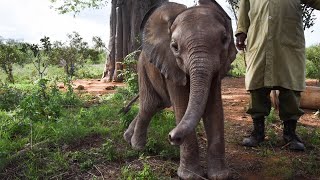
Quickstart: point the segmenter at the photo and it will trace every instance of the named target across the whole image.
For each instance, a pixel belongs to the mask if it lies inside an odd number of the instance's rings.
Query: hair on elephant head
[[[191,179],[195,175],[185,170],[189,169],[197,173],[201,173],[195,129],[200,119],[203,118],[205,128],[208,140],[208,178],[222,178],[227,177],[228,172],[225,168],[224,159],[223,113],[221,95],[221,80],[229,70],[231,62],[235,59],[236,51],[233,39],[233,33],[230,19],[220,6],[215,3],[202,3],[198,6],[188,8],[183,5],[171,2],[165,2],[149,11],[142,23],[143,37],[143,45],[138,64],[140,105],[139,113],[129,126],[123,137],[136,149],[142,149],[146,143],[147,129],[152,116],[159,110],[172,105],[175,113],[177,125],[169,134],[170,144],[181,145],[180,157],[180,166],[178,170],[178,175],[183,178]]]

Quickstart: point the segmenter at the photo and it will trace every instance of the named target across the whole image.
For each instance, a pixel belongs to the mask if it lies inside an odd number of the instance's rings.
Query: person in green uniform
[[[265,139],[264,126],[265,117],[269,114],[271,107],[270,92],[275,89],[280,91],[279,98],[279,115],[284,124],[283,135],[284,141],[289,144],[290,150],[304,150],[305,146],[301,140],[296,134],[296,126],[298,119],[305,113],[299,108],[300,100],[300,92],[305,89],[305,42],[302,18],[302,11],[300,3],[304,3],[316,9],[320,10],[320,0],[241,0],[239,6],[238,22],[236,34],[236,45],[239,50],[246,50],[246,58],[247,64],[245,80],[246,89],[250,92],[250,101],[247,113],[252,116],[254,128],[250,136],[243,140],[243,145],[254,147],[259,145]]]

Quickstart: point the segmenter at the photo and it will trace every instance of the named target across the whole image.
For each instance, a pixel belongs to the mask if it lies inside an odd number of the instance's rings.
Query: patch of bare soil
[[[82,79],[80,80],[76,80],[72,82],[72,87],[74,88],[75,92],[86,93],[88,93],[98,95],[106,94],[110,93],[114,93],[116,88],[119,87],[123,87],[124,85],[123,83],[113,82],[104,82],[99,79],[90,79],[86,80]],[[59,85],[58,83],[58,87],[63,90],[65,90],[68,88],[62,83],[60,83]]]
[[[249,94],[245,89],[244,78],[236,78],[226,77],[222,83],[222,94],[225,118],[226,159],[228,168],[231,170],[231,179],[284,179],[285,175],[283,175],[279,169],[269,169],[273,166],[278,163],[281,168],[281,163],[292,166],[292,163],[284,163],[281,158],[285,157],[286,162],[294,157],[302,161],[306,160],[309,156],[310,152],[314,150],[312,144],[306,144],[307,148],[306,152],[292,152],[285,148],[282,139],[282,129],[281,122],[278,122],[273,125],[277,140],[275,145],[268,145],[268,141],[273,137],[266,137],[266,146],[255,148],[248,148],[241,146],[242,139],[249,134],[252,128],[252,121],[250,116],[246,113],[246,109],[249,102]],[[96,165],[94,169],[86,173],[82,173],[80,178],[86,179],[95,177],[101,179],[119,179],[121,172],[121,167],[125,164],[115,162],[111,164],[102,164]],[[107,90],[108,87],[121,87],[125,85],[118,83],[104,83],[97,80],[78,80],[73,82],[76,88],[82,85],[84,89],[78,91],[83,91],[95,94],[102,94],[114,92],[114,90]],[[164,164],[168,164],[169,170],[163,172],[168,174],[174,179],[178,179],[175,172],[178,166],[178,162],[164,161],[160,158],[150,158],[147,162],[155,172]],[[315,110],[305,110],[305,115],[302,116],[299,122],[300,125],[310,128],[320,127],[320,119],[314,115]],[[301,172],[300,176],[298,171],[294,177],[296,179],[316,179],[318,178]],[[95,144],[95,140],[91,137],[83,142],[85,149],[93,142],[92,146],[94,147],[98,144],[101,144],[98,139]],[[200,137],[204,137],[203,133],[199,132],[200,138],[201,150],[205,149],[205,141]],[[131,166],[141,166],[141,161],[135,161],[124,163]],[[313,80],[308,80],[306,84],[311,85],[318,83]],[[76,144],[72,149],[78,149],[79,148]],[[319,165],[320,159],[317,160]],[[320,155],[319,151],[316,155]],[[287,171],[290,173],[290,169]]]

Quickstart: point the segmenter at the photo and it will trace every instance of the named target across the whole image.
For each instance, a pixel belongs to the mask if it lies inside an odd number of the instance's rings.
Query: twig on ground
[[[283,149],[290,145],[290,142],[281,147],[281,149]]]
[[[104,177],[102,173],[96,165],[93,166],[97,169],[96,170],[101,174],[103,180],[104,180]]]
[[[275,152],[275,150],[270,141],[269,144],[273,151],[274,154]]]
[[[51,179],[56,179],[60,176],[67,174],[69,172],[64,172],[62,173],[61,173],[52,177],[49,178]]]
[[[278,126],[275,124],[270,124],[271,126],[277,129],[282,131],[282,128]]]
[[[97,176],[90,172],[87,173],[89,174],[96,178]]]
[[[31,150],[36,148],[40,148],[44,146],[48,141],[49,143],[49,140],[45,140],[38,143],[31,145],[30,143],[29,146],[28,146],[23,149],[19,151],[14,155],[13,156],[14,158],[23,156],[24,155]]]

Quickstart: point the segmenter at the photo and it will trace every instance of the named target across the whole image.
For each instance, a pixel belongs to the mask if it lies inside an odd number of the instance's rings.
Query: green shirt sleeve
[[[250,8],[250,4],[249,0],[241,0],[239,6],[238,15],[238,19],[237,30],[235,34],[236,35],[240,33],[245,33],[247,34],[248,29],[250,25],[249,12]]]
[[[320,10],[320,0],[302,0],[303,3],[306,4],[315,9]]]

